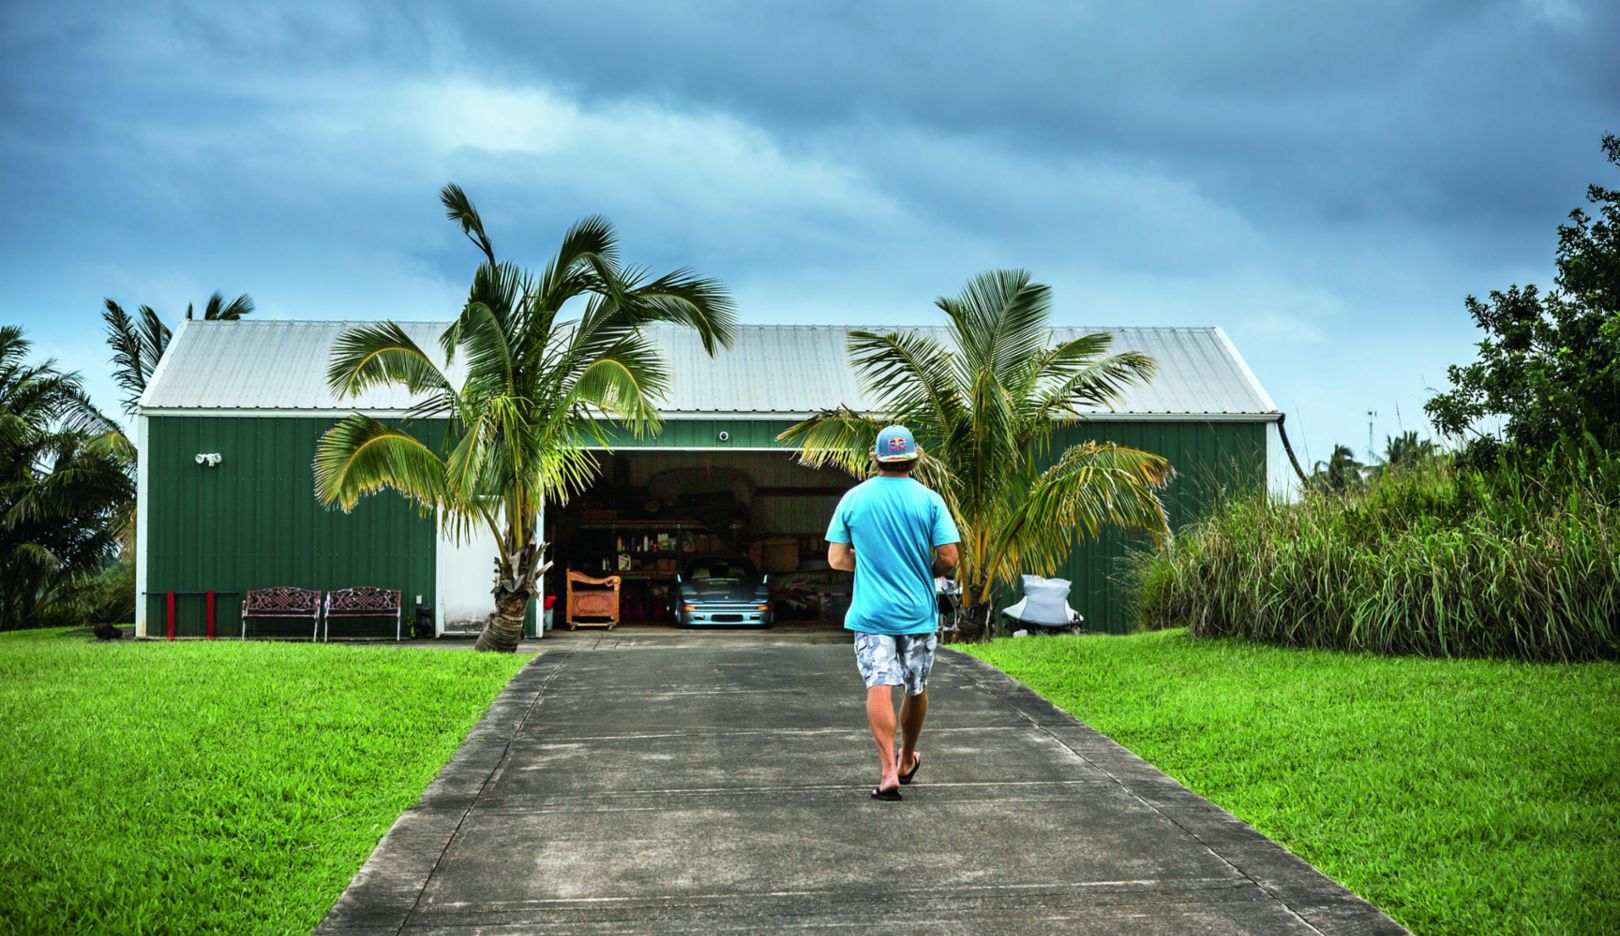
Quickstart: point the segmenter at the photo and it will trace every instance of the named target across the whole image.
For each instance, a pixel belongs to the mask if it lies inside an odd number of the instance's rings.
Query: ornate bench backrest
[[[369,586],[360,586],[329,591],[327,597],[326,612],[328,616],[333,614],[358,616],[373,615],[394,615],[401,611],[401,592],[396,589],[387,589]]]
[[[321,604],[321,591],[284,586],[270,588],[248,591],[242,605],[242,616],[288,616],[301,617],[318,615]]]

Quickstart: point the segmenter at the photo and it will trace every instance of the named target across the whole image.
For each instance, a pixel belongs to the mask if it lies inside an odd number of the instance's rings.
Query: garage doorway
[[[775,630],[840,629],[850,599],[851,575],[827,568],[824,532],[839,498],[856,482],[839,470],[806,468],[783,450],[725,450],[625,449],[597,453],[601,471],[595,484],[565,507],[549,506],[544,517],[554,563],[544,593],[556,597],[552,610],[555,629],[568,627],[567,572],[619,579],[617,621],[636,628],[662,627],[674,632],[761,626],[747,611],[768,606],[767,622]],[[757,603],[709,606],[719,595],[694,588],[693,578],[707,579],[717,568],[758,578],[738,595],[758,595]],[[584,627],[603,622],[600,613],[575,615]],[[735,557],[739,563],[716,562],[720,557]]]

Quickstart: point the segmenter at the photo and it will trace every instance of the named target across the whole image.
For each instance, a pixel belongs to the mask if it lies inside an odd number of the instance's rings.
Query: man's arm
[[[935,548],[932,566],[933,575],[937,577],[948,577],[955,571],[959,558],[958,545],[954,543],[948,543]]]
[[[827,561],[831,568],[851,572],[855,571],[855,552],[851,544],[839,542],[830,542]]]

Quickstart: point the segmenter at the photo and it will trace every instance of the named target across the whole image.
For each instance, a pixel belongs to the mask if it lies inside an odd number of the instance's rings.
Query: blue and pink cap
[[[909,461],[918,457],[919,451],[912,434],[905,426],[891,425],[881,430],[877,436],[871,454],[874,460],[880,463],[887,463]]]

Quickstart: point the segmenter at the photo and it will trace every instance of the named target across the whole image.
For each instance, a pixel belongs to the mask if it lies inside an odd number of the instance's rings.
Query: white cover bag
[[[1051,627],[1067,626],[1075,622],[1079,617],[1066,601],[1072,585],[1069,580],[1028,575],[1023,575],[1024,598],[1005,609],[1004,614],[1025,623]]]

